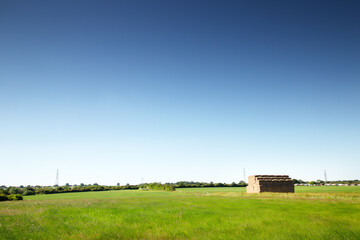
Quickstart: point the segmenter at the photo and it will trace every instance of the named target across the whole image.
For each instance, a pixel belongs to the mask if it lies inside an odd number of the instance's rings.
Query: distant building
[[[274,192],[294,192],[294,184],[292,179],[287,175],[254,175],[248,177],[248,180],[247,193]]]

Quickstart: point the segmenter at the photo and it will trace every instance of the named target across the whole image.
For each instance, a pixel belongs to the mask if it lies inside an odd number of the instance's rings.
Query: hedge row
[[[23,200],[23,196],[20,194],[12,194],[10,195],[0,194],[0,201],[12,201]]]
[[[152,184],[148,184],[147,187],[149,190],[162,191],[175,191],[175,186],[173,185],[164,184],[154,183],[150,183]]]

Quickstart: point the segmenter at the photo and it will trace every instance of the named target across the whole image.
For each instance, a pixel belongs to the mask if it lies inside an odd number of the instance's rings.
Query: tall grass
[[[0,202],[0,239],[359,239],[360,233],[360,197],[358,193],[348,193],[358,195],[358,198],[313,198],[305,196],[301,198],[291,198],[281,194],[256,194],[249,195],[242,192],[244,188],[229,188],[216,190],[203,188],[196,190],[182,189],[176,192],[113,191],[103,192],[70,193],[62,194],[30,196],[19,202]],[[298,193],[302,194],[314,194],[312,193]]]

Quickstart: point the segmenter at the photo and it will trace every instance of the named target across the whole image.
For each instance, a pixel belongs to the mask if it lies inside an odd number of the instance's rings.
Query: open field
[[[298,193],[360,193],[360,186],[295,186],[295,192]],[[183,192],[206,192],[210,193],[215,192],[246,192],[246,188],[244,187],[235,187],[207,188],[203,187],[205,188],[179,188],[176,190]]]
[[[131,190],[125,191],[91,192],[28,196],[24,201],[14,202],[0,202],[0,239],[360,239],[360,187],[330,187],[296,187],[296,194],[245,194],[245,188],[213,188],[179,189],[175,192],[155,192]]]

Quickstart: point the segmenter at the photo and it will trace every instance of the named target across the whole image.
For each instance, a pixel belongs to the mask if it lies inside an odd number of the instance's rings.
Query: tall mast
[[[326,185],[327,181],[326,169],[324,171],[325,183]]]
[[[243,168],[243,173],[244,181],[246,184],[246,179],[245,168]]]
[[[58,186],[59,184],[59,169],[57,169],[56,179],[55,184],[56,185]]]

